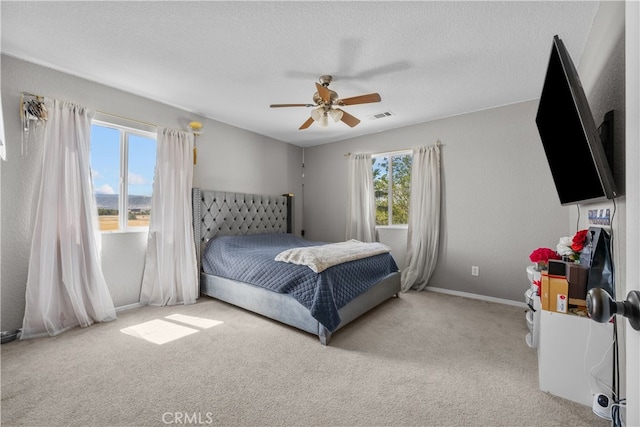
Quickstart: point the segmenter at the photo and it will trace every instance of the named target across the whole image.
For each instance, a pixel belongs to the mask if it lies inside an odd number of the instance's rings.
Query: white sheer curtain
[[[67,102],[46,99],[46,104],[49,114],[44,133],[43,150],[43,166],[32,241],[26,290],[26,301],[21,338],[25,339],[45,335],[56,335],[74,326],[88,326],[95,322],[110,321],[116,318],[115,309],[102,272],[100,257],[100,235],[97,224],[97,210],[93,193],[90,171],[90,143],[91,119],[87,109]]]
[[[157,137],[157,156],[154,180],[148,244],[140,298],[142,304],[158,306],[195,303],[197,297],[198,285],[197,268],[192,223],[191,189],[192,185],[194,136],[190,133],[167,129],[159,129]]]
[[[413,149],[413,159],[411,175],[410,198],[406,267],[402,272],[401,288],[404,293],[412,288],[423,290],[426,286],[437,264],[440,224],[441,194],[440,154],[440,144],[432,146]]]
[[[372,156],[369,154],[353,154],[349,156],[348,175],[348,179],[346,239],[355,239],[364,242],[373,242],[376,240],[375,233],[375,198],[373,180]]]

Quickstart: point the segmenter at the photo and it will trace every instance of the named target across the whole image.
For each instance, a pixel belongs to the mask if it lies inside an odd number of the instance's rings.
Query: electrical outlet
[[[479,276],[479,267],[477,266],[472,266],[471,269],[471,275],[474,276]]]

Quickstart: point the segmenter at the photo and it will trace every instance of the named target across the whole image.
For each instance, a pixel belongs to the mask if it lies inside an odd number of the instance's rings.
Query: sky
[[[120,169],[120,130],[93,124],[91,138],[91,167],[95,194],[119,194]],[[129,137],[128,176],[129,184],[128,195],[136,195],[151,196],[156,156],[156,140],[132,133],[128,133]]]

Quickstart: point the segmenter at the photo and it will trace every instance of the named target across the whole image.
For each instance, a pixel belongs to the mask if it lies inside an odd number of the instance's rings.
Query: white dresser
[[[541,274],[531,266],[527,268],[527,277],[532,286],[525,293],[525,300],[529,308],[526,312],[526,320],[529,330],[525,339],[528,346],[537,349],[540,390],[588,406],[592,405],[594,394],[601,393],[609,394],[607,388],[612,385],[613,365],[613,328],[611,323],[602,324],[574,314],[566,314],[542,310],[538,289],[532,282],[541,280]]]
[[[540,337],[538,351],[539,389],[587,406],[592,406],[594,394],[603,393],[610,395],[608,391],[612,384],[613,368],[613,327],[611,323],[602,324],[585,317],[541,310]]]

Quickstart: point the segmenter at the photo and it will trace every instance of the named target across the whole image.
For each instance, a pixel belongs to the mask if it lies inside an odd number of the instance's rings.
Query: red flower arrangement
[[[549,248],[538,248],[531,253],[529,257],[532,262],[538,264],[546,265],[550,259],[557,260],[561,259],[561,256],[553,250]]]
[[[588,232],[586,229],[578,231],[573,237],[562,237],[559,242],[556,248],[557,253],[569,260],[576,262],[579,262],[581,253],[585,245]]]
[[[588,230],[584,229],[586,230],[581,230],[579,231],[573,236],[571,248],[574,252],[579,253],[581,252],[584,247]]]

